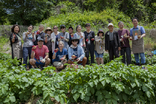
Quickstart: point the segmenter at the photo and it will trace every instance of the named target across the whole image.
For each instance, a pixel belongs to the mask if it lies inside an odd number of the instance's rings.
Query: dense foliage
[[[83,67],[79,67],[79,69],[67,68],[63,71],[59,73],[54,72],[55,68],[51,67],[47,67],[42,71],[39,69],[32,69],[27,72],[23,66],[18,66],[18,62],[16,59],[12,60],[7,54],[0,54],[0,94],[0,104],[4,103],[8,104],[12,103],[17,104],[20,102],[24,103],[33,99],[37,98],[36,102],[39,104],[43,103],[47,103],[51,104],[57,101],[62,104],[66,103],[70,104],[73,102],[98,102],[102,104],[114,104],[126,102],[132,102],[151,103],[155,103],[156,86],[156,78],[155,80],[156,72],[156,65],[149,66],[149,65],[146,66],[147,70],[143,70],[141,67],[130,65],[132,66],[127,66],[120,62],[120,58],[110,62],[105,65],[99,65],[101,66],[96,65]]]
[[[71,12],[76,13],[74,12],[81,13],[79,12],[83,13],[85,11],[89,12],[92,11],[100,13],[101,12],[104,10],[112,9],[115,10],[119,10],[118,14],[116,15],[115,16],[120,18],[122,14],[121,12],[123,12],[125,17],[126,15],[130,18],[137,17],[144,23],[147,24],[155,21],[156,17],[156,5],[155,0],[108,0],[61,0],[14,0],[15,1],[9,0],[0,0],[0,24],[6,24],[9,20],[10,24],[14,24],[17,22],[21,25],[27,25],[32,24],[34,25],[51,16],[57,15],[64,14]],[[85,20],[86,21],[81,21],[83,22],[87,21]]]

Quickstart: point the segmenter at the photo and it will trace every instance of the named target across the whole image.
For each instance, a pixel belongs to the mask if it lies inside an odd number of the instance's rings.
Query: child
[[[104,42],[105,44],[104,38],[104,34],[103,30],[100,29],[98,32],[96,37],[95,38],[95,53],[96,59],[98,66],[100,64],[104,64],[103,58],[104,50]]]

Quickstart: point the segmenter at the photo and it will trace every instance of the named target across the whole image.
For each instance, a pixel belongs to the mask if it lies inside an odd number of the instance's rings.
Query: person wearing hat
[[[61,31],[58,35],[58,41],[63,41],[64,43],[64,48],[68,50],[69,45],[68,44],[69,38],[69,34],[70,33],[66,32],[66,28],[65,25],[61,25],[60,27]]]
[[[49,51],[49,57],[51,61],[51,65],[52,63],[52,41],[51,37],[52,29],[49,27],[47,27],[47,29],[45,31],[44,41],[46,46],[48,47]]]
[[[103,30],[99,29],[99,30],[96,37],[95,38],[95,53],[96,59],[98,66],[100,64],[104,64],[103,58],[104,50],[104,45],[105,41],[104,38],[104,34]]]
[[[72,40],[72,44],[69,48],[68,51],[68,55],[69,61],[68,59],[68,64],[73,64],[73,62],[77,62],[78,64],[82,64],[84,67],[86,65],[87,59],[85,56],[85,54],[83,49],[79,44],[78,46],[79,40],[79,38],[75,36]]]
[[[119,51],[121,50],[120,46],[120,42],[118,32],[114,31],[113,28],[114,30],[114,25],[111,23],[109,23],[108,26],[109,31],[106,32],[105,37],[105,50],[109,53],[109,57],[110,61],[115,59],[114,58],[115,56],[115,58],[119,57]]]
[[[37,68],[37,66],[40,66],[41,68],[46,67],[50,64],[50,61],[48,53],[49,53],[48,47],[45,45],[43,45],[44,41],[45,40],[40,37],[37,38],[38,40],[37,44],[38,43],[37,47],[36,45],[35,48],[32,49],[31,59],[30,60],[30,64],[35,68]]]
[[[44,27],[41,23],[39,26],[39,29],[33,33],[35,33],[36,40],[35,38],[34,45],[37,45],[38,41],[38,39],[37,41],[38,37],[40,37],[44,39],[44,36],[45,34],[43,30],[44,30]]]
[[[124,29],[124,24],[121,20],[118,24],[119,28],[118,32],[120,40],[121,47],[121,51],[120,52],[122,56],[123,60],[122,58],[122,62],[128,65],[131,64],[131,51],[129,41],[130,32],[126,29]],[[126,57],[125,55],[126,53]],[[126,60],[127,58],[127,62]]]
[[[93,31],[92,32],[90,28],[91,28],[90,24],[88,23],[84,26],[86,27],[86,31],[84,32],[85,36],[85,40],[86,50],[85,54],[87,58],[87,64],[89,64],[89,54],[90,52],[91,59],[91,63],[94,63],[94,44],[95,38],[95,34]]]
[[[57,71],[61,71],[64,67],[65,68],[64,64],[67,62],[66,57],[66,56],[68,53],[67,54],[67,49],[64,48],[64,43],[65,42],[61,41],[59,43],[59,48],[57,48],[54,50],[53,59],[53,66],[56,67]]]
[[[68,29],[69,33],[69,43],[68,41],[69,46],[72,44],[71,39],[72,39],[74,35],[73,31],[73,27],[69,27]]]

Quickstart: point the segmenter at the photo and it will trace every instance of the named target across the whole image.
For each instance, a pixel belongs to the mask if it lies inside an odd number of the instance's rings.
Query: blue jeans
[[[31,58],[31,53],[32,47],[23,47],[23,64],[25,64],[26,69],[27,67],[27,62],[28,56],[30,60]],[[32,67],[29,62],[29,69]]]
[[[141,58],[141,64],[145,64],[146,62],[145,54],[143,53],[136,53],[135,55],[134,53],[136,64],[140,64],[140,63],[139,54]]]

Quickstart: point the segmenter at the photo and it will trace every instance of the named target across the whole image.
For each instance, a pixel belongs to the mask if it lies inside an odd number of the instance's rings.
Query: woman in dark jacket
[[[109,31],[106,32],[105,37],[105,49],[108,53],[109,51],[109,58],[110,60],[114,60],[114,55],[116,59],[118,56],[119,58],[119,51],[121,50],[120,46],[120,42],[118,34],[119,33],[113,30],[114,28],[113,24],[111,23],[109,23],[108,26]]]
[[[10,36],[10,41],[12,53],[12,59],[16,58],[21,61],[22,61],[22,47],[21,36],[19,35],[20,29],[21,28],[17,25],[13,25],[12,29],[11,27],[12,34]]]

